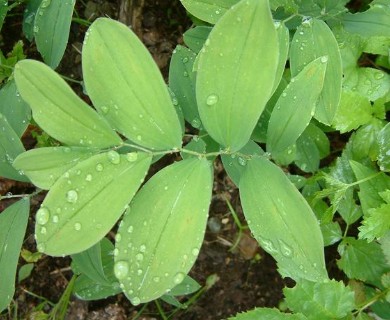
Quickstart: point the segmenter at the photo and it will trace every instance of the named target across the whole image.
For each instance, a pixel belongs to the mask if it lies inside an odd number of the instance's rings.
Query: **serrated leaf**
[[[169,69],[169,87],[174,92],[179,104],[182,108],[185,120],[191,124],[195,119],[199,119],[195,91],[195,74],[193,71],[193,67],[196,55],[193,51],[179,45],[175,49],[172,56]]]
[[[378,162],[381,171],[390,171],[390,125],[389,123],[381,129],[378,134],[377,141],[377,142],[379,146],[378,158]]]
[[[365,240],[360,240],[349,237],[343,239],[338,248],[338,251],[341,257],[337,262],[338,267],[351,279],[356,279],[375,284],[380,281],[380,276],[387,270],[389,270],[389,266],[386,265],[383,253],[378,243],[374,242],[369,243]]]
[[[23,32],[26,37],[29,41],[32,41],[34,37],[34,24],[36,15],[38,11],[40,5],[43,0],[29,0],[25,8],[23,15]]]
[[[125,294],[134,305],[156,299],[175,286],[183,281],[198,255],[205,231],[212,188],[212,172],[209,162],[204,159],[191,158],[173,164],[156,173],[144,186],[133,200],[121,223],[116,236],[115,273]]]
[[[116,21],[105,18],[99,18],[89,27],[84,41],[82,58],[84,79],[86,90],[96,108],[115,129],[129,139],[144,147],[159,150],[173,149],[181,147],[181,126],[170,96],[158,67],[145,47],[135,34],[126,26]]]
[[[320,225],[324,241],[324,246],[328,246],[333,244],[337,242],[342,239],[342,232],[339,223],[335,222],[328,222]]]
[[[336,113],[340,101],[342,78],[342,67],[339,47],[334,35],[326,23],[320,20],[313,18],[314,19],[304,20],[295,33],[291,43],[290,56],[290,64],[292,76],[296,76],[304,67],[312,61],[320,57],[327,57],[327,65],[323,88],[317,106],[314,117],[321,122],[325,124],[330,125]]]
[[[60,62],[64,54],[68,41],[74,6],[75,4],[75,0],[43,0],[40,4],[38,11],[35,17],[33,30],[38,50],[42,56],[46,64],[48,64],[51,68],[56,69]]]
[[[305,281],[297,284],[294,288],[285,288],[283,291],[285,295],[285,300],[289,309],[295,312],[301,312],[309,319],[320,319],[324,320],[339,319],[346,316],[355,308],[354,297],[354,293],[349,287],[345,287],[341,281],[330,280],[322,283],[317,283]]]
[[[10,302],[13,296],[15,288],[15,278],[17,265],[21,248],[27,225],[29,213],[29,200],[25,198],[11,205],[0,214],[0,271],[1,269],[0,278],[1,287],[0,294],[0,312],[4,310]]]
[[[353,196],[353,192],[346,192],[344,198],[340,201],[338,206],[337,209],[338,212],[346,223],[350,225],[357,221],[362,215],[362,210],[360,206],[356,205],[355,200]]]
[[[16,85],[14,80],[10,80],[1,88],[0,93],[0,112],[7,118],[8,122],[18,136],[20,137],[22,136],[30,121],[31,117],[31,110],[27,104],[21,99],[20,95],[17,90]]]
[[[197,18],[212,24],[215,24],[233,5],[239,2],[239,0],[181,0],[182,4],[188,12]]]
[[[221,155],[221,159],[225,170],[228,175],[232,180],[237,187],[239,184],[240,178],[242,175],[244,173],[247,161],[253,156],[257,156],[265,154],[260,146],[253,141],[251,139],[243,148],[238,151],[239,155],[234,154],[230,155]]]
[[[16,170],[12,165],[13,161],[17,156],[25,151],[24,147],[18,136],[15,132],[11,127],[7,119],[0,113],[0,129],[1,133],[0,138],[0,176],[10,179],[27,182],[29,181],[27,177],[22,173]]]
[[[143,153],[132,153],[125,155],[120,155],[114,151],[109,151],[91,157],[68,170],[54,183],[36,215],[36,225],[35,232],[38,250],[53,256],[58,256],[78,253],[90,247],[100,240],[114,225],[129,203],[142,182],[151,162],[151,156]]]
[[[249,140],[251,134],[272,92],[279,59],[278,38],[267,1],[248,0],[241,2],[232,8],[220,19],[211,32],[200,55],[197,72],[196,91],[199,113],[204,127],[213,139],[231,151],[236,151],[242,148]]]
[[[202,48],[210,33],[212,29],[211,27],[207,26],[197,26],[197,27],[187,30],[183,35],[183,39],[185,43],[193,52],[198,53]]]
[[[34,149],[22,153],[12,162],[15,169],[23,171],[26,176],[28,176],[32,183],[33,183],[40,188],[48,190],[63,173],[74,166],[79,162],[88,158],[98,152],[88,148],[72,147],[49,147]]]
[[[261,246],[277,260],[280,273],[297,281],[304,279],[319,281],[327,279],[324,259],[322,235],[316,217],[307,202],[285,175],[281,169],[263,157],[248,161],[244,172],[240,179],[239,187],[241,200],[245,217],[254,236]]]
[[[244,313],[240,313],[233,317],[229,317],[229,320],[252,320],[256,319],[267,320],[305,320],[307,319],[304,315],[300,314],[293,314],[283,313],[278,310],[279,309],[272,308],[274,309],[268,308],[255,308],[255,309],[248,311]]]
[[[322,58],[317,59],[310,63],[294,78],[292,78],[290,83],[283,92],[279,98],[272,112],[269,122],[267,134],[267,151],[271,153],[276,152],[281,152],[296,142],[299,137],[308,125],[315,109],[317,101],[321,93],[323,87],[327,60]]]
[[[19,62],[15,67],[14,75],[17,87],[22,97],[30,106],[33,112],[33,116],[35,120],[41,128],[54,138],[66,144],[76,146],[83,146],[99,148],[103,148],[121,144],[121,140],[109,126],[107,122],[74,93],[62,78],[46,65],[40,62],[32,60],[24,60]]]

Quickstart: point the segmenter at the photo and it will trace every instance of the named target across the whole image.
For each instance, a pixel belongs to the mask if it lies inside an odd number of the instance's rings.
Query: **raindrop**
[[[117,242],[120,242],[121,240],[121,234],[117,233],[115,237],[115,241]]]
[[[136,139],[139,141],[143,140],[142,139],[142,136],[141,135],[137,135]]]
[[[374,78],[378,80],[382,79],[384,77],[384,73],[380,72],[376,72],[378,73],[375,73]]]
[[[193,248],[191,252],[193,256],[197,256],[199,253],[199,249],[197,248]]]
[[[119,254],[119,250],[120,249],[116,248],[113,250],[113,255],[116,256]]]
[[[52,218],[52,222],[54,223],[58,223],[59,219],[59,216],[58,215],[54,215]]]
[[[242,157],[238,157],[238,159],[237,159],[239,164],[242,166],[246,166],[247,162],[247,160],[246,159]]]
[[[142,261],[144,257],[142,253],[138,253],[136,256],[136,260],[138,261]]]
[[[186,71],[184,71],[183,74],[184,77],[188,77],[188,72]]]
[[[146,246],[145,245],[141,245],[139,250],[141,250],[139,251],[144,253],[146,250]]]
[[[50,212],[48,208],[44,207],[41,207],[37,212],[36,217],[36,222],[41,225],[42,225],[46,224],[49,220],[50,216]]]
[[[131,299],[130,298],[131,303],[135,306],[139,305],[141,302],[140,298],[136,297],[135,297]]]
[[[217,103],[219,98],[218,97],[216,94],[212,94],[208,96],[206,102],[206,103],[208,106],[212,106],[216,104]]]
[[[37,248],[39,252],[44,252],[45,251],[45,247],[44,243],[41,243],[37,245]]]
[[[129,266],[127,262],[125,261],[119,261],[114,264],[114,273],[116,277],[116,278],[120,280],[125,278],[128,274],[129,270]]]
[[[41,3],[40,8],[46,8],[47,7],[51,4],[51,0],[46,0]]]
[[[285,93],[284,91],[282,94],[282,97],[286,97],[287,95],[286,91]]]
[[[40,232],[42,234],[46,234],[47,230],[45,227],[41,227]]]
[[[182,60],[183,63],[187,63],[189,61],[188,57],[184,57]]]
[[[119,164],[121,159],[120,160],[120,156],[119,153],[113,150],[112,150],[107,153],[107,156],[109,160],[112,164]]]
[[[184,273],[178,272],[180,273],[178,273],[174,276],[173,280],[175,284],[179,284],[183,281],[185,276]]]
[[[131,153],[127,153],[126,158],[129,162],[135,162],[138,158],[138,153],[136,152],[129,152]]]
[[[78,199],[78,195],[77,191],[73,190],[69,190],[66,194],[66,198],[67,202],[72,203],[76,203]]]
[[[82,226],[81,225],[81,224],[77,222],[77,223],[74,224],[74,228],[76,231],[80,231]]]
[[[101,110],[103,114],[107,114],[109,110],[110,109],[106,106],[102,106],[101,109]]]
[[[282,255],[286,257],[291,258],[293,254],[293,249],[282,240],[279,240],[279,243]]]
[[[322,63],[326,63],[328,60],[328,56],[322,56],[320,59],[320,60]]]
[[[134,226],[129,226],[127,230],[128,233],[132,233],[134,228],[132,227]]]
[[[201,124],[200,120],[198,118],[194,118],[191,123],[192,126],[197,129],[200,128]]]
[[[153,277],[153,281],[157,283],[160,281],[160,277],[156,276],[157,277]]]
[[[98,163],[95,168],[97,169],[95,170],[99,172],[103,171],[104,168],[102,164],[100,163]]]
[[[142,275],[143,271],[142,269],[138,269],[137,271],[137,275]]]
[[[273,244],[273,242],[272,241],[268,239],[262,238],[259,237],[259,239],[263,248],[268,252],[272,254],[273,253],[277,253],[278,251]]]
[[[92,175],[91,174],[87,174],[85,180],[89,182],[92,181]]]

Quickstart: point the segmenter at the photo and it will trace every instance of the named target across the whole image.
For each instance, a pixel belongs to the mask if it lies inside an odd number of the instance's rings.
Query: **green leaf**
[[[51,68],[56,69],[60,62],[64,54],[68,41],[74,6],[75,4],[75,0],[43,0],[40,4],[34,21],[34,25],[33,29],[37,46],[37,48],[46,64],[50,66]]]
[[[181,283],[172,288],[172,289],[168,294],[172,296],[181,296],[190,294],[195,292],[199,290],[201,287],[194,279],[187,275]]]
[[[40,62],[31,60],[22,60],[16,65],[14,73],[17,86],[22,97],[30,106],[33,112],[33,116],[35,120],[41,128],[54,138],[68,145],[81,146],[92,146],[96,148],[103,148],[121,144],[121,140],[109,126],[107,122],[74,93],[62,78],[46,65]]]
[[[13,296],[15,288],[15,279],[17,264],[27,225],[29,213],[29,200],[25,198],[6,208],[0,215],[0,281],[1,285],[0,296],[0,312],[4,310],[10,302]]]
[[[379,244],[375,242],[368,243],[366,240],[360,240],[349,237],[347,237],[339,244],[338,251],[341,257],[337,262],[338,267],[343,270],[346,275],[351,279],[356,279],[375,284],[376,283],[380,282],[380,276],[390,268],[386,264],[383,253]]]
[[[286,62],[288,58],[289,47],[290,41],[289,30],[284,23],[276,22],[275,23],[275,27],[277,32],[279,47],[279,59],[274,82],[274,86],[272,92],[274,93],[278,88],[284,72],[286,66]]]
[[[340,104],[335,117],[332,124],[336,129],[343,133],[356,129],[360,126],[366,124],[370,121],[372,117],[372,113],[370,101],[366,97],[362,96],[358,93],[354,92],[343,91],[341,97]]]
[[[323,86],[327,60],[321,57],[308,64],[295,78],[292,78],[290,83],[283,92],[279,98],[272,112],[269,122],[267,134],[267,151],[271,153],[276,152],[282,152],[288,147],[295,143],[298,138],[308,125],[314,112],[315,108]]]
[[[211,32],[200,55],[197,72],[196,93],[199,111],[202,123],[213,139],[231,151],[236,151],[242,148],[249,140],[251,134],[264,108],[272,93],[279,59],[278,38],[267,1],[248,0],[241,2],[228,11],[218,22]]]
[[[330,125],[336,113],[339,103],[341,94],[342,74],[342,67],[339,47],[334,35],[326,23],[320,20],[313,18],[314,19],[304,20],[295,33],[291,43],[290,56],[290,64],[292,76],[296,76],[304,67],[312,61],[320,57],[327,58],[327,65],[323,89],[317,105],[314,117],[321,122],[325,124]]]
[[[298,9],[299,9],[298,5],[296,4],[294,0],[270,0],[270,5],[272,10],[275,11],[279,8],[280,8],[284,9],[286,13],[294,14],[298,13]]]
[[[0,31],[1,31],[3,24],[5,18],[8,11],[8,0],[0,0]]]
[[[34,37],[34,26],[35,18],[41,3],[44,0],[29,0],[25,8],[23,16],[23,32],[26,37],[29,41],[32,41]]]
[[[379,240],[381,248],[385,258],[387,265],[390,266],[390,231],[389,231]]]
[[[230,155],[221,155],[222,162],[225,169],[231,180],[238,186],[241,177],[245,170],[246,164],[249,159],[253,156],[258,155],[262,155],[265,153],[260,146],[253,141],[251,139],[243,148],[238,151],[239,155],[234,154]],[[246,157],[242,155],[248,156]]]
[[[13,161],[17,156],[25,151],[24,147],[18,136],[15,132],[11,127],[7,119],[0,113],[0,132],[1,130],[0,139],[0,176],[10,179],[27,182],[29,181],[27,177],[21,172],[16,170],[12,165]]]
[[[115,263],[114,271],[125,294],[134,305],[156,299],[183,281],[198,255],[205,231],[212,188],[212,172],[209,161],[203,159],[191,158],[173,164],[156,173],[143,187],[131,203],[121,223],[116,236]]]
[[[97,152],[87,148],[73,147],[48,147],[46,148],[33,149],[18,155],[12,165],[17,169],[23,171],[36,186],[43,189],[49,189],[58,179],[66,171],[79,163],[79,162],[88,158]]]
[[[183,35],[183,39],[185,43],[193,52],[198,53],[202,48],[210,33],[212,29],[211,27],[205,26],[197,26],[197,27],[187,30]]]
[[[129,139],[144,147],[159,150],[173,149],[181,147],[181,126],[170,96],[161,74],[150,54],[135,34],[126,26],[116,21],[105,18],[99,18],[89,27],[84,41],[82,58],[84,79],[87,92],[96,108],[117,131]]]
[[[305,320],[307,319],[304,315],[300,314],[289,314],[280,312],[278,309],[272,308],[274,309],[268,308],[255,308],[255,309],[248,311],[244,313],[240,313],[233,317],[229,317],[229,320],[253,320],[257,319],[266,320]]]
[[[353,291],[349,287],[345,287],[341,281],[330,280],[322,283],[317,283],[305,281],[297,284],[294,288],[285,288],[283,291],[285,295],[285,300],[289,309],[295,312],[301,312],[309,319],[317,320],[315,319],[328,320],[339,319],[348,315],[355,307]]]
[[[320,226],[324,241],[324,246],[328,246],[333,244],[337,242],[341,239],[342,239],[342,232],[339,223],[335,222],[327,222],[320,225]]]
[[[18,272],[18,283],[19,283],[26,279],[30,276],[32,271],[34,267],[34,265],[33,263],[29,263],[20,267],[19,271]]]
[[[388,123],[385,127],[384,126],[378,134],[378,135],[377,139],[379,147],[378,159],[378,163],[381,171],[390,171],[390,123]]]
[[[169,71],[169,87],[174,92],[179,104],[182,108],[185,120],[191,124],[196,119],[200,122],[197,106],[195,90],[195,74],[193,71],[193,67],[196,55],[193,51],[179,45],[174,50],[171,60]]]
[[[383,173],[378,173],[378,172],[359,163],[355,161],[350,161],[350,164],[356,177],[357,181],[364,180],[358,184],[360,189],[359,193],[358,193],[364,215],[369,214],[369,209],[379,207],[383,202],[382,198],[378,193],[390,189],[390,177],[389,177]]]
[[[120,155],[115,151],[109,151],[91,157],[81,162],[64,173],[53,185],[37,213],[35,233],[39,251],[54,256],[68,255],[80,252],[90,247],[100,240],[113,226],[125,209],[126,205],[130,202],[147,172],[152,158],[144,153],[130,153],[126,155]]]
[[[316,217],[307,202],[295,187],[289,180],[281,169],[263,157],[253,159],[247,162],[245,170],[240,180],[239,187],[241,200],[245,217],[254,236],[261,246],[277,260],[280,273],[297,281],[304,279],[319,281],[327,279],[327,275],[325,267],[322,235]]]
[[[1,88],[0,93],[0,101],[2,102],[0,105],[0,111],[7,119],[10,125],[18,136],[21,137],[26,129],[30,121],[31,117],[31,110],[27,104],[21,99],[20,95],[17,90],[16,85],[14,80],[10,80]]]
[[[181,0],[182,4],[188,12],[197,18],[210,23],[215,24],[233,5],[239,2],[239,0]]]
[[[351,192],[347,192],[345,198],[342,199],[339,203],[337,210],[345,222],[349,225],[350,225],[357,221],[362,215],[362,210],[360,206],[356,205],[355,201],[353,198],[353,193]]]

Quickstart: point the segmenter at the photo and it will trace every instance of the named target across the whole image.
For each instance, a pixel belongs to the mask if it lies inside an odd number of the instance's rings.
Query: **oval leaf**
[[[170,96],[160,72],[146,48],[133,32],[126,26],[116,21],[104,18],[100,18],[93,23],[87,32],[84,42],[82,58],[84,78],[86,89],[94,105],[97,109],[118,132],[140,145],[151,149],[164,150],[181,147],[181,127]]]
[[[80,252],[90,247],[101,239],[112,227],[119,218],[142,182],[151,162],[151,157],[143,153],[132,153],[125,155],[120,155],[114,151],[110,151],[92,157],[80,163],[63,174],[52,187],[37,213],[35,233],[39,251],[54,256],[67,255]]]
[[[185,43],[193,52],[198,53],[202,48],[210,33],[212,29],[211,27],[207,26],[197,26],[197,27],[187,30],[183,35],[183,39]]]
[[[18,89],[23,98],[30,106],[33,111],[33,116],[35,120],[44,131],[54,138],[68,145],[81,146],[92,146],[98,148],[103,148],[121,144],[121,140],[109,126],[107,122],[74,93],[62,78],[46,65],[40,62],[31,60],[22,60],[16,65],[14,74]]]
[[[296,77],[291,79],[291,83],[288,85],[279,98],[272,112],[269,122],[267,134],[267,151],[271,153],[283,152],[287,148],[296,142],[296,141],[308,125],[312,117],[324,83],[324,78],[326,69],[327,57],[321,57],[308,64]]]
[[[183,281],[186,275],[194,263],[198,255],[205,231],[212,188],[212,172],[209,161],[202,159],[191,158],[166,167],[151,178],[133,200],[120,225],[116,239],[115,265],[114,270],[124,292],[134,305],[158,298]]]
[[[290,61],[291,72],[294,77],[309,63],[316,59],[324,56],[328,57],[327,67],[325,76],[324,85],[316,110],[314,117],[321,122],[330,125],[336,113],[341,96],[342,74],[342,68],[340,52],[337,41],[333,33],[324,21],[316,19],[303,20],[302,25],[298,27],[291,42]]]
[[[45,148],[33,149],[19,155],[12,164],[18,170],[22,170],[38,188],[49,189],[65,171],[78,164],[79,162],[92,156],[95,152],[90,149],[75,147],[49,147]]]
[[[6,308],[13,296],[15,288],[15,279],[17,264],[27,225],[29,213],[29,200],[26,198],[17,202],[10,206],[0,214],[0,281],[1,285],[0,296],[0,312]]]
[[[75,4],[75,0],[43,0],[39,7],[36,15],[33,29],[38,50],[42,56],[46,64],[47,64],[54,69],[58,66],[64,54],[68,41],[74,6]]]
[[[267,1],[250,0],[241,2],[232,8],[220,19],[211,32],[200,55],[197,74],[196,93],[199,111],[203,125],[213,138],[216,141],[232,151],[236,151],[242,148],[249,140],[251,134],[272,92],[279,59],[278,38]]]
[[[284,73],[288,56],[290,39],[289,32],[289,30],[284,23],[279,22],[275,22],[275,27],[277,31],[277,33],[279,44],[279,59],[277,68],[275,78],[274,84],[272,92],[273,94],[278,89],[279,85]]]
[[[280,168],[264,158],[254,158],[246,164],[246,169],[240,179],[239,190],[244,213],[249,226],[254,236],[263,248],[274,257],[278,264],[279,272],[284,276],[288,276],[295,280],[306,279],[313,281],[322,281],[328,279],[325,265],[322,234],[317,220],[309,205],[293,184],[289,180]]]

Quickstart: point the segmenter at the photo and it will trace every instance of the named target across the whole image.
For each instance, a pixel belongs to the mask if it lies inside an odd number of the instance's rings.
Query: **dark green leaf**
[[[0,0],[0,31],[1,31],[3,24],[5,18],[8,11],[8,0]]]
[[[29,41],[32,41],[34,37],[34,24],[36,15],[38,11],[38,9],[40,5],[43,0],[29,0],[24,11],[23,20],[23,32],[26,37]]]
[[[387,265],[390,266],[390,231],[389,231],[379,240],[381,248],[386,260]]]
[[[211,27],[205,26],[198,26],[196,27],[188,30],[184,33],[183,38],[185,43],[193,52],[198,53],[202,48],[210,33],[212,29]]]
[[[320,225],[322,234],[324,239],[324,246],[328,246],[333,244],[337,242],[342,239],[342,232],[339,223],[335,222],[328,222]]]
[[[190,294],[195,292],[199,290],[201,287],[194,279],[187,275],[181,283],[172,288],[170,292],[168,294],[172,296],[181,296]]]
[[[29,277],[34,267],[34,265],[33,263],[29,263],[27,264],[23,264],[25,265],[21,266],[18,272],[18,283],[22,282],[24,280]]]
[[[377,140],[378,142],[379,147],[378,162],[381,171],[390,171],[390,123],[389,123],[384,127],[382,128],[378,134]]]

